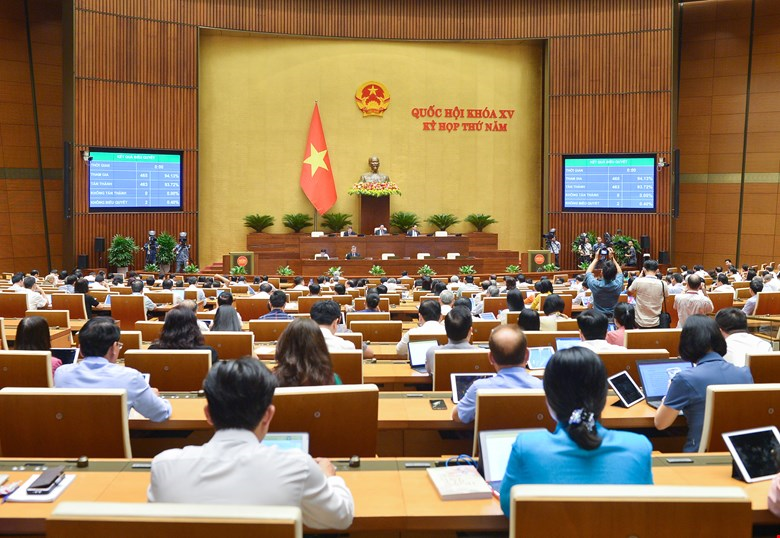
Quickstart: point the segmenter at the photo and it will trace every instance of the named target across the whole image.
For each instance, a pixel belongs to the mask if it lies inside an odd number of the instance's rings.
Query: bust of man
[[[368,162],[371,172],[363,174],[361,176],[360,182],[371,183],[384,183],[390,181],[388,175],[380,174],[378,171],[380,165],[380,161],[378,157],[374,155],[369,158]]]

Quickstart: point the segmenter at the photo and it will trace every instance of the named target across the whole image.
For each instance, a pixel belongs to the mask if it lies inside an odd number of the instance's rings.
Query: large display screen
[[[572,155],[563,157],[563,211],[600,212],[654,212],[656,208],[656,155],[642,154],[640,155]]]
[[[89,210],[93,212],[114,211],[173,211],[182,209],[182,152],[171,152],[124,149],[96,149],[89,152],[92,159],[89,163]]]

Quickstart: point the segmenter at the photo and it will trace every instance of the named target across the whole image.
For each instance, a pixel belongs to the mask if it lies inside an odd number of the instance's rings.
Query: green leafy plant
[[[472,213],[465,217],[464,221],[470,224],[475,228],[477,232],[482,232],[489,225],[499,222],[491,217],[493,216],[489,215],[480,213]]]
[[[109,264],[119,267],[127,267],[132,264],[135,253],[141,249],[131,237],[118,234],[113,237],[110,248],[108,250],[108,260]]]
[[[456,224],[461,221],[454,215],[449,213],[444,213],[440,214],[434,214],[425,219],[426,222],[434,226],[441,231],[446,231],[450,227]]]
[[[579,254],[579,250],[580,240],[581,236],[578,235],[571,243],[571,249],[573,253]],[[591,245],[594,245],[596,241],[596,236],[595,232],[590,231],[586,233],[588,241]]]
[[[505,270],[506,273],[519,273],[520,271],[520,267],[519,265],[511,264],[506,267]]]
[[[463,265],[458,268],[459,274],[468,275],[476,274],[477,271],[475,269],[473,265]]]
[[[418,269],[417,272],[418,275],[427,276],[435,276],[437,273],[427,264],[425,264]]]
[[[149,272],[155,273],[159,273],[160,269],[158,265],[156,264],[146,264],[144,267],[144,271]]]
[[[279,266],[276,271],[278,275],[283,276],[292,276],[296,273],[291,269],[289,265],[285,265],[287,266]]]
[[[282,221],[284,226],[291,229],[296,233],[300,233],[305,228],[312,226],[313,224],[312,218],[308,214],[302,213],[295,213],[293,214],[284,214]]]
[[[544,271],[550,272],[553,272],[559,270],[559,267],[553,263],[548,263],[541,266]]]
[[[264,229],[273,226],[275,222],[275,218],[273,216],[265,214],[261,215],[257,213],[252,215],[248,215],[244,217],[244,225],[258,233],[262,233]]]
[[[389,223],[391,227],[398,229],[400,233],[405,233],[414,226],[420,223],[419,217],[414,212],[398,211],[391,215]]]
[[[184,273],[198,273],[200,270],[197,264],[191,263],[184,267]]]
[[[590,264],[589,262],[585,261],[584,261],[579,264],[579,268],[582,270],[587,270]]]
[[[379,276],[384,275],[386,274],[385,270],[380,266],[378,265],[374,265],[369,269],[369,273],[375,276]]]
[[[166,232],[163,232],[158,235],[157,241],[158,245],[157,256],[157,262],[161,265],[170,265],[175,260],[174,251],[177,242],[172,235]]]
[[[641,261],[642,257],[642,253],[639,241],[636,238],[623,234],[612,236],[612,247],[614,251],[615,259],[617,262],[622,264],[626,262],[625,256],[628,251],[628,242],[632,241],[637,254],[637,259]],[[585,232],[589,243],[595,248],[596,241],[597,237],[596,233],[592,231]],[[577,236],[571,244],[571,250],[579,256],[579,246],[581,236]],[[587,269],[588,263],[583,269]],[[583,268],[581,264],[579,268]]]
[[[331,276],[332,277],[341,274],[342,270],[341,266],[332,266],[334,267],[330,267],[327,271],[327,275]]]
[[[246,269],[245,267],[236,265],[236,266],[231,267],[230,272],[231,275],[246,275],[247,273]]]
[[[323,227],[332,232],[338,232],[350,225],[352,225],[352,215],[344,213],[330,212],[323,215],[322,218],[321,223]]]

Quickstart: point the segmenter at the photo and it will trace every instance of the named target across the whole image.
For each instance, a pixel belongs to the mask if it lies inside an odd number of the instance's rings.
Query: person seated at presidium
[[[204,410],[207,420],[217,431],[206,445],[167,450],[154,457],[151,468],[151,481],[147,493],[149,502],[297,506],[301,508],[304,526],[320,529],[346,529],[351,525],[354,514],[354,499],[342,478],[336,476],[336,468],[325,457],[316,459],[298,450],[286,450],[262,444],[275,412],[272,402],[277,380],[259,360],[245,358],[240,360],[222,361],[212,367],[204,382],[207,405]]]
[[[542,381],[527,372],[526,367],[529,356],[527,340],[523,332],[517,326],[503,325],[493,330],[489,338],[489,361],[497,373],[495,377],[477,380],[469,388],[465,395],[455,407],[452,413],[453,421],[467,423],[474,422],[476,407],[476,393],[478,389],[497,388],[542,388]]]
[[[599,422],[606,403],[607,389],[607,374],[605,366],[596,353],[586,348],[575,347],[554,353],[546,367],[543,382],[548,408],[557,424],[554,434],[545,430],[520,433],[512,447],[501,488],[500,499],[502,510],[509,517],[511,501],[510,489],[516,484],[652,484],[651,459],[652,446],[647,438],[639,434],[605,429]]]
[[[334,373],[327,345],[322,331],[317,323],[309,318],[295,318],[280,335],[275,352],[276,365],[274,372],[280,387],[313,386],[341,384],[341,380]]]
[[[161,349],[182,350],[201,349],[210,350],[212,364],[218,361],[217,350],[204,344],[204,340],[195,312],[185,302],[171,309],[166,315],[160,335],[149,347],[150,350]]]
[[[287,300],[285,292],[280,290],[276,290],[271,293],[268,305],[269,312],[258,319],[263,320],[287,320],[294,318],[283,310],[286,304]]]
[[[107,317],[97,317],[88,321],[79,332],[79,344],[83,359],[75,364],[64,365],[58,368],[54,377],[54,385],[58,388],[87,388],[91,389],[118,388],[126,390],[128,411],[133,409],[153,422],[161,422],[167,420],[172,412],[170,402],[159,397],[159,392],[149,386],[140,372],[134,369],[116,364],[122,345],[120,341],[120,330],[114,319]]]
[[[379,226],[374,229],[374,235],[380,236],[385,235],[389,233],[384,224],[380,224]]]
[[[354,259],[358,259],[362,256],[357,252],[357,248],[354,244],[353,246],[352,244],[350,252],[345,255],[346,260]]]
[[[417,224],[414,224],[411,229],[409,229],[405,234],[409,237],[417,237],[421,235],[419,231],[418,226]]]
[[[354,231],[352,225],[348,226],[346,230],[341,232],[340,234],[342,237],[353,236],[358,235]]]
[[[38,316],[30,316],[21,319],[17,327],[16,338],[14,344],[14,350],[21,351],[51,351],[50,332],[48,323],[45,318]],[[54,374],[59,367],[62,366],[62,362],[59,358],[51,356],[52,373]]]
[[[685,414],[688,426],[687,440],[683,448],[683,452],[696,452],[699,448],[702,432],[704,417],[707,387],[711,385],[734,384],[753,384],[753,379],[749,369],[737,367],[727,362],[723,358],[727,351],[726,342],[715,320],[703,315],[690,316],[681,331],[679,348],[680,358],[692,362],[696,368],[686,369],[676,374],[671,381],[666,395],[656,413],[654,421],[657,429],[663,430],[671,426],[681,411]]]

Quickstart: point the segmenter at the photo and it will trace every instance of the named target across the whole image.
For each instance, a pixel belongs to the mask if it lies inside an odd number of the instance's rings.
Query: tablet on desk
[[[644,396],[637,384],[629,374],[625,370],[608,378],[608,382],[622,403],[626,407],[630,407],[643,400]]]
[[[286,433],[278,432],[267,433],[263,439],[262,444],[266,445],[275,446],[282,450],[297,449],[308,454],[309,450],[309,434],[305,432]]]
[[[428,349],[438,346],[437,340],[423,340],[419,341],[411,341],[408,345],[408,354],[410,367],[416,371],[422,372],[426,372],[426,358]]]
[[[721,434],[744,480],[749,483],[772,479],[780,470],[778,466],[778,457],[780,457],[780,434],[775,426],[744,430]]]
[[[66,364],[72,364],[76,362],[79,356],[79,348],[51,348],[52,357],[57,358],[61,360],[63,365]]]
[[[556,350],[559,351],[573,347],[581,346],[583,341],[579,338],[573,337],[571,338],[556,338]]]
[[[492,312],[482,312],[484,313],[480,314],[480,318],[484,320],[495,320],[497,319],[494,313]]]
[[[468,373],[451,373],[452,399],[453,403],[457,404],[465,395],[468,390],[475,381],[479,379],[484,379],[493,377],[497,374],[493,373],[474,374]]]
[[[539,347],[532,347],[528,348],[529,354],[529,359],[528,364],[530,369],[538,370],[539,369],[543,370],[552,356],[554,352],[553,348],[550,346],[543,346]]]

